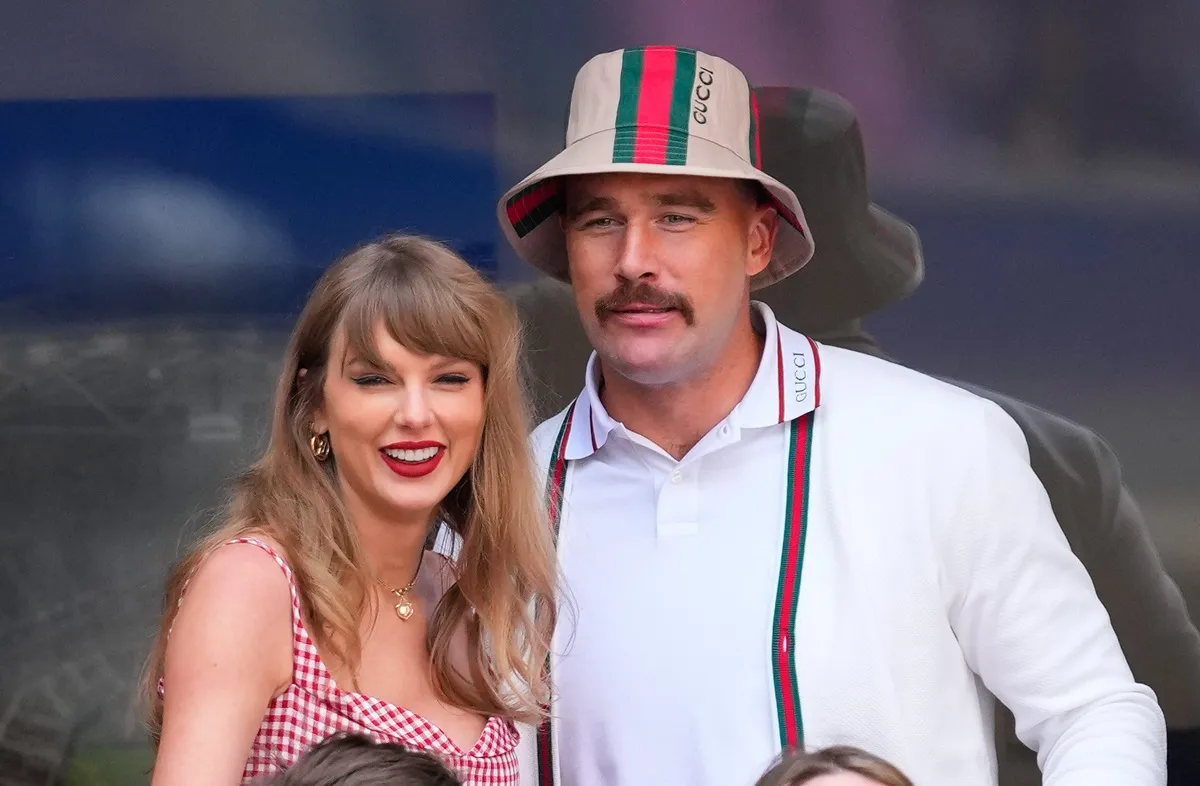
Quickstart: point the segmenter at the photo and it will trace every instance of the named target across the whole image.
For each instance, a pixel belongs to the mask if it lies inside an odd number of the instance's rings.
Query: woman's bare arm
[[[291,600],[287,579],[275,561],[261,549],[248,543],[223,546],[206,560],[193,578],[173,626],[166,654],[163,729],[152,781],[153,786],[233,786],[239,782],[255,736],[271,698],[285,691],[292,678],[292,651]]]

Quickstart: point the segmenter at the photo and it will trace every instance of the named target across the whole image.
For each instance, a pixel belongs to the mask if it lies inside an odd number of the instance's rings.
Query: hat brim
[[[872,275],[881,291],[881,306],[907,297],[922,283],[925,273],[922,248],[919,236],[913,226],[876,204],[872,202],[868,208],[870,234],[865,240],[866,244],[864,264],[870,265]]]
[[[498,205],[498,218],[507,239],[520,256],[531,265],[558,280],[570,282],[565,240],[558,214],[562,206],[562,188],[560,178],[577,175],[625,172],[755,180],[765,187],[781,219],[771,263],[750,281],[751,289],[760,289],[783,279],[800,269],[812,258],[814,247],[799,201],[792,190],[725,147],[698,137],[690,139],[687,164],[611,163],[616,131],[611,129],[578,140],[504,194]]]

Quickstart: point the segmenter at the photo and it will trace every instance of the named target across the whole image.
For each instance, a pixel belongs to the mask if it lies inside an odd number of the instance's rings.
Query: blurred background
[[[1192,0],[1098,0],[1087,7],[1051,0],[807,0],[652,0],[397,3],[295,0],[70,3],[46,0],[5,8],[0,25],[0,784],[143,784],[150,757],[131,696],[160,610],[162,580],[181,543],[211,518],[231,476],[258,452],[285,334],[316,275],[341,251],[390,229],[415,230],[445,239],[500,282],[531,277],[506,247],[493,216],[498,195],[561,148],[567,99],[576,69],[593,53],[637,44],[670,43],[703,49],[738,64],[754,85],[816,85],[847,96],[860,113],[875,200],[917,226],[924,243],[928,279],[916,295],[867,323],[890,352],[911,366],[995,387],[1089,424],[1115,447],[1167,564],[1194,609],[1200,608],[1200,273],[1200,49],[1200,5]]]

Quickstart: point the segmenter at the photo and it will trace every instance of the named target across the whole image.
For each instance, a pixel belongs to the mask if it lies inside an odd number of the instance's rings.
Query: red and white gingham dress
[[[519,773],[517,754],[519,735],[512,721],[490,717],[477,743],[468,751],[461,750],[441,729],[415,713],[382,700],[341,690],[332,678],[304,624],[296,583],[288,563],[268,544],[254,538],[242,538],[230,542],[256,545],[272,556],[287,576],[292,598],[293,636],[293,676],[291,686],[268,705],[243,773],[243,783],[289,766],[306,750],[336,732],[360,732],[380,741],[399,743],[435,754],[460,775],[466,786],[517,786]]]

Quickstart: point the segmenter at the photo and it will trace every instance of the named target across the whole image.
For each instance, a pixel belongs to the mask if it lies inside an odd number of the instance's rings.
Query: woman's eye
[[[373,386],[383,384],[387,382],[386,379],[378,375],[363,375],[365,376],[356,377],[351,380],[356,384],[362,386]]]
[[[440,376],[437,381],[442,384],[461,385],[468,383],[471,379],[467,376],[460,373],[451,373]]]

